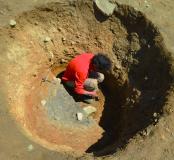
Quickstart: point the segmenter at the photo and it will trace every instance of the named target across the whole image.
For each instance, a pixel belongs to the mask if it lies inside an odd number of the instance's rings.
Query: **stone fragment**
[[[53,52],[49,52],[49,55],[48,55],[51,60],[52,58],[53,60],[54,56]]]
[[[37,21],[33,24],[38,25],[39,23]]]
[[[157,113],[155,111],[153,114],[153,117],[157,117]]]
[[[80,112],[79,112],[76,114],[77,118],[78,121],[82,121],[83,119],[83,114]]]
[[[76,44],[76,42],[72,41],[71,44],[72,45]]]
[[[151,128],[147,128],[146,131],[146,135],[149,136],[151,134],[152,130]]]
[[[91,115],[91,114],[96,112],[98,110],[94,107],[92,106],[88,106],[84,108],[83,109],[87,115],[87,116]]]
[[[51,39],[50,37],[49,37],[45,37],[44,42],[46,43],[52,40]]]
[[[131,40],[130,45],[130,49],[132,53],[135,53],[140,50],[141,46],[140,45],[139,36],[136,32],[132,32],[130,35],[130,42]]]
[[[61,79],[59,78],[53,77],[53,80],[59,84],[61,83]]]
[[[158,122],[158,119],[154,119],[154,122]]]
[[[45,106],[46,102],[46,100],[41,100],[42,107],[43,106]]]
[[[66,60],[62,58],[60,61],[61,65],[63,63],[67,63],[67,60]]]
[[[94,2],[99,10],[105,15],[109,16],[112,15],[116,7],[116,4],[111,3],[107,0],[94,0]]]
[[[66,41],[66,38],[62,37],[62,40],[63,42]]]
[[[30,153],[34,148],[32,144],[30,144],[27,148],[27,149]]]
[[[58,31],[62,31],[62,28],[60,27],[58,27]]]
[[[10,24],[11,27],[15,27],[16,25],[16,21],[14,20],[10,20],[9,24]]]
[[[146,76],[145,75],[144,80],[148,80],[148,77]]]

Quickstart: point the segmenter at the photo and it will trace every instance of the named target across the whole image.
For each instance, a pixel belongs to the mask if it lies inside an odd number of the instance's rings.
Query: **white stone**
[[[10,23],[11,28],[12,27],[16,26],[16,21],[14,20],[10,20],[9,25]]]
[[[148,80],[148,77],[146,76],[145,75],[144,80]]]
[[[43,106],[45,106],[46,102],[46,100],[41,100],[42,107]]]
[[[67,63],[68,61],[62,58],[60,61],[62,63]]]
[[[77,116],[77,120],[82,121],[83,119],[83,114],[80,112],[79,112],[75,115]]]
[[[62,37],[62,41],[66,41],[66,38]]]
[[[91,114],[96,112],[97,110],[95,107],[91,106],[86,106],[88,107],[83,108],[84,111],[88,116],[91,115]]]
[[[108,16],[112,15],[116,7],[116,4],[111,3],[107,0],[94,0],[94,2],[99,10],[104,14]]]
[[[153,117],[157,117],[157,113],[155,111],[153,114]]]
[[[49,37],[45,37],[44,41],[45,43],[51,41],[51,38]]]
[[[29,152],[33,150],[34,148],[32,144],[30,144],[27,148],[27,149]]]

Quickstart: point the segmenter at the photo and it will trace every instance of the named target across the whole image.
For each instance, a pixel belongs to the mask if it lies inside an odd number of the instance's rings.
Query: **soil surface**
[[[114,159],[127,160],[131,159],[140,160],[172,160],[174,155],[174,130],[173,123],[174,119],[173,106],[173,62],[174,49],[172,43],[174,39],[172,32],[174,19],[173,14],[174,1],[170,0],[143,1],[139,0],[112,0],[112,2],[119,3],[118,8],[111,17],[107,17],[103,16],[91,1],[59,1],[35,0],[31,1],[23,0],[15,0],[11,2],[0,0],[0,44],[1,55],[0,59],[1,71],[0,77],[1,87],[0,100],[1,104],[0,111],[0,159],[18,160],[37,159],[47,160],[54,159]],[[74,116],[76,112],[82,112],[83,103],[76,103],[72,97],[66,93],[62,85],[54,86],[55,75],[64,69],[68,61],[75,56],[84,52],[105,52],[111,59],[113,64],[111,71],[105,74],[106,79],[100,87],[100,100],[93,105],[97,108],[97,112],[93,116],[92,120],[87,118],[81,122],[76,121]],[[18,24],[14,27],[10,27],[9,24],[10,19],[15,19]],[[68,110],[69,102],[74,109]],[[47,93],[54,94],[54,96],[49,97]],[[65,110],[68,114],[62,114]],[[58,108],[55,106],[62,106]]]

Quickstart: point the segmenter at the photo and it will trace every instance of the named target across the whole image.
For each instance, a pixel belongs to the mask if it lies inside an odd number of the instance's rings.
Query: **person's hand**
[[[90,91],[85,91],[85,95],[91,96],[95,98],[96,97],[98,97],[97,93],[95,92],[97,91],[92,91],[88,92]]]

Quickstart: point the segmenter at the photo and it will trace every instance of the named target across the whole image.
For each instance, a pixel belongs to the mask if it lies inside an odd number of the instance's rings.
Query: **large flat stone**
[[[94,2],[99,10],[105,15],[109,16],[112,15],[116,6],[116,4],[113,4],[108,1],[109,0],[94,0]]]

